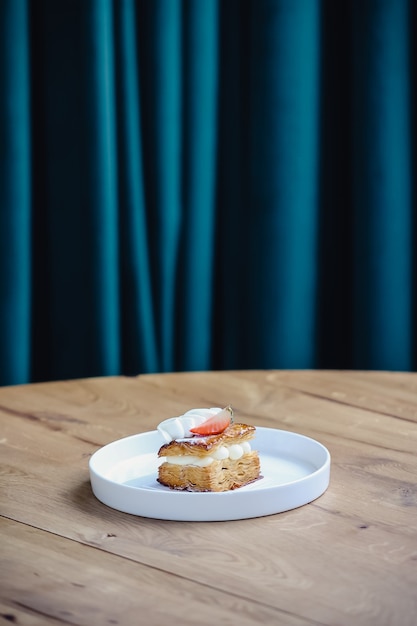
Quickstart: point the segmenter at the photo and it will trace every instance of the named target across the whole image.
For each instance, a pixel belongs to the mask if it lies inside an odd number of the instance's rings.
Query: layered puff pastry
[[[222,432],[218,434],[179,439],[163,445],[159,450],[158,455],[163,461],[158,470],[158,482],[173,489],[204,492],[220,492],[232,490],[239,488],[258,479],[260,475],[260,463],[257,451],[252,450],[250,443],[255,434],[255,426],[237,423],[232,423]]]

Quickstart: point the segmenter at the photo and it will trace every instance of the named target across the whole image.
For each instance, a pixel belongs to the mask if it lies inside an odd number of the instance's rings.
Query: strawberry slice
[[[189,430],[194,434],[201,435],[210,435],[219,434],[223,432],[230,424],[232,420],[233,415],[233,411],[230,405],[209,418],[204,422],[198,426],[197,426]]]

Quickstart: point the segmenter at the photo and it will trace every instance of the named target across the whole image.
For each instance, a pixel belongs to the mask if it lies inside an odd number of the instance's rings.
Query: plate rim
[[[267,427],[256,427],[258,432],[269,431],[297,439],[307,440],[321,450],[324,457],[323,463],[309,474],[279,485],[270,485],[262,486],[261,481],[255,489],[249,490],[242,488],[225,492],[193,492],[165,489],[154,489],[117,482],[99,472],[95,466],[96,460],[113,446],[122,446],[124,442],[144,437],[159,436],[157,429],[125,436],[102,446],[93,453],[89,460],[90,482],[94,496],[101,502],[111,508],[137,516],[179,521],[224,521],[234,519],[244,519],[279,513],[302,506],[316,499],[326,491],[329,485],[330,479],[331,453],[326,446],[314,438],[294,431]],[[183,515],[166,512],[156,512],[154,516],[145,508],[139,513],[137,507],[115,506],[111,502],[114,498],[103,497],[103,485],[108,487],[110,491],[120,490],[120,492],[141,494],[144,499],[151,501],[152,510],[152,499],[158,504],[160,499],[164,499],[170,504],[174,498],[183,503],[184,501],[200,503],[214,501],[220,505],[221,501],[238,503],[255,500],[275,492],[282,492],[292,488],[297,491],[302,484],[316,481],[320,484],[314,497],[308,498],[295,506],[281,509],[278,505],[277,510],[257,515],[252,511],[237,517],[221,514],[210,514],[207,520],[205,515],[200,516],[195,512],[188,512]]]

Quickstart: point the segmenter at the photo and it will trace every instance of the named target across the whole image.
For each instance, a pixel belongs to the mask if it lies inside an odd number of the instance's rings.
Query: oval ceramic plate
[[[287,431],[258,427],[251,447],[259,451],[262,478],[253,483],[232,491],[219,493],[174,491],[157,483],[159,459],[156,454],[163,442],[159,432],[153,431],[124,438],[104,446],[92,455],[89,464],[91,485],[94,495],[104,504],[119,511],[150,518],[183,521],[222,521],[251,518],[275,514],[305,505],[322,495],[329,485],[330,471],[330,454],[324,446],[312,438]]]

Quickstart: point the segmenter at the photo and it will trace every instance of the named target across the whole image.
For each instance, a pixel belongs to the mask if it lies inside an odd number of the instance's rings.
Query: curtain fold
[[[139,26],[141,65],[144,80],[142,120],[144,150],[147,156],[145,164],[145,178],[147,209],[149,217],[152,284],[159,360],[159,369],[164,371],[173,369],[175,360],[175,334],[176,284],[182,215],[181,197],[182,147],[181,99],[182,67],[181,45],[182,37],[182,3],[165,0],[156,0],[152,3],[139,4]]]
[[[129,373],[148,371],[153,372],[160,370],[152,288],[148,219],[146,209],[142,129],[141,128],[141,85],[139,67],[139,43],[136,25],[137,21],[137,11],[134,0],[126,0],[115,15],[117,27],[116,38],[120,43],[117,49],[117,71],[120,76],[117,105],[120,112],[118,155],[119,169],[119,206],[125,209],[119,213],[120,225],[120,238],[123,243],[120,247],[121,289],[121,333],[120,337],[124,370]],[[140,348],[130,349],[132,345]]]
[[[32,118],[33,156],[32,160],[33,236],[33,375],[34,379],[65,378],[74,376],[74,365],[81,376],[97,373],[107,375],[119,373],[121,367],[120,326],[119,243],[117,133],[113,5],[111,1],[95,0],[58,3],[46,0],[31,4],[31,26]]]
[[[356,6],[354,20],[356,37],[354,44],[355,79],[354,86],[354,153],[355,263],[357,292],[355,312],[355,363],[366,368],[411,369],[413,364],[412,278],[412,253],[413,249],[411,167],[412,152],[411,139],[412,134],[410,90],[411,66],[410,15],[408,2],[389,2],[385,1]]]
[[[0,0],[0,136],[0,385],[50,379],[160,371],[235,368],[345,368],[412,370],[416,367],[416,161],[416,7],[412,0],[354,0],[345,4],[324,0],[45,0]]]
[[[176,368],[184,370],[205,370],[211,368],[212,322],[212,309],[215,304],[213,296],[213,268],[216,251],[215,228],[216,207],[215,203],[217,130],[218,56],[217,44],[218,38],[218,0],[199,4],[188,0],[184,3],[183,70],[182,139],[183,153],[183,169],[181,179],[181,199],[183,214],[180,237],[179,263],[177,283],[178,299],[176,314],[176,326],[178,334]]]
[[[243,351],[242,358],[247,367],[271,367],[278,361],[291,368],[303,363],[308,369],[316,364],[316,324],[315,297],[317,285],[317,226],[319,207],[318,187],[319,117],[320,4],[313,2],[273,2],[252,3],[250,39],[251,50],[249,91],[250,109],[248,147],[248,167],[246,219],[246,260],[247,286],[244,309],[246,313],[242,327]],[[252,332],[259,325],[263,333]]]
[[[0,100],[0,339],[1,346],[0,371],[0,381],[19,383],[27,382],[31,375],[31,252],[31,165],[30,98],[29,42],[29,19],[27,3],[23,0],[0,3],[0,82],[2,93]]]
[[[118,200],[117,195],[118,181],[117,135],[114,17],[112,0],[91,0],[91,12],[89,16],[87,36],[91,46],[86,60],[88,64],[87,77],[95,86],[89,105],[88,115],[90,123],[88,145],[91,149],[90,157],[91,169],[91,182],[89,197],[91,212],[89,239],[92,245],[90,260],[92,264],[93,309],[94,323],[92,330],[98,362],[105,374],[117,374],[120,370],[120,317],[118,253],[119,234],[118,229]]]

